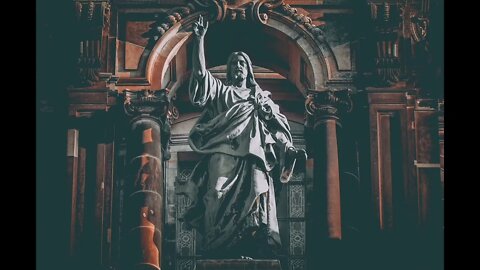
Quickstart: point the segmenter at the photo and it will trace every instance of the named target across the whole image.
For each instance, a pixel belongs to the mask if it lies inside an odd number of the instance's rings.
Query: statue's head
[[[256,86],[257,84],[255,80],[254,81],[253,69],[251,61],[247,54],[243,52],[233,52],[229,57],[227,63],[227,80],[226,85],[237,85],[245,80],[246,80],[246,86],[249,87]]]

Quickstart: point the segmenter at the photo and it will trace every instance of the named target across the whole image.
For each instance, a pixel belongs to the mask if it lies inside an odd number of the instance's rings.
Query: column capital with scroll
[[[345,113],[351,112],[353,108],[353,102],[351,96],[352,90],[347,88],[338,90],[336,89],[312,90],[308,90],[306,99],[305,104],[305,108],[307,115],[313,117],[315,125],[319,124],[323,122],[327,119],[332,119],[339,120],[341,115]]]

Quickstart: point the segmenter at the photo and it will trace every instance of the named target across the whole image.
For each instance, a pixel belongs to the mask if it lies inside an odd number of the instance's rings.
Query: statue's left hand
[[[263,119],[267,120],[267,121],[271,119],[272,115],[272,110],[270,106],[269,104],[268,106],[268,98],[260,94],[259,93],[255,99],[255,105]]]
[[[298,149],[292,146],[287,149],[287,155],[288,155],[297,159],[297,160],[301,160],[303,161],[307,160],[308,157],[306,151],[303,149]]]

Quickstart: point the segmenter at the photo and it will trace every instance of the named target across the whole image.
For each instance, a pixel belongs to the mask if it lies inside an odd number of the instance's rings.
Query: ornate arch
[[[185,43],[190,41],[192,25],[200,15],[209,18],[217,23],[229,20],[250,20],[263,25],[272,31],[276,31],[297,45],[298,49],[306,56],[306,64],[311,68],[313,80],[311,84],[315,90],[324,89],[328,84],[343,83],[350,81],[340,74],[335,56],[327,42],[320,27],[314,25],[309,17],[299,13],[296,9],[284,4],[282,0],[255,0],[251,1],[241,0],[227,2],[223,0],[196,0],[183,7],[178,7],[170,10],[164,18],[157,22],[153,30],[153,39],[156,40],[152,48],[145,51],[146,56],[145,76],[150,83],[152,89],[160,89],[162,79],[171,60]],[[298,87],[306,97],[304,89],[297,83]]]

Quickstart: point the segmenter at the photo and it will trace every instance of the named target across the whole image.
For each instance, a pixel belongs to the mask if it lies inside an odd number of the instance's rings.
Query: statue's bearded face
[[[236,55],[238,56],[234,56],[230,63],[230,66],[231,78],[236,81],[241,81],[245,80],[248,74],[248,64],[246,60],[240,55]]]

